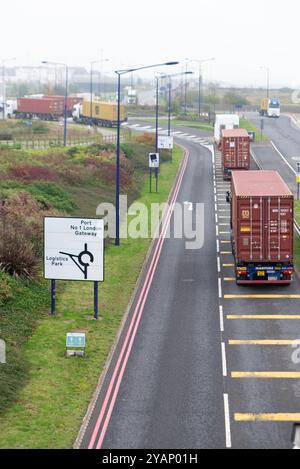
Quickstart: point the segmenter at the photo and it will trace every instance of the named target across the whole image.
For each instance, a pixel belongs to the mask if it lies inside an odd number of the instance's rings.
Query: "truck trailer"
[[[276,98],[265,98],[261,100],[261,105],[259,113],[262,116],[264,116],[272,118],[278,118],[280,117],[281,109],[280,100]]]
[[[105,127],[116,127],[118,120],[118,108],[116,103],[112,103],[96,101],[91,102],[89,101],[83,101],[82,103],[74,106],[73,111],[73,118],[74,122],[91,125],[97,125]],[[125,122],[126,120],[125,106],[121,104],[121,123]]]
[[[292,284],[294,271],[293,254],[294,219],[294,197],[285,183],[276,171],[234,171],[232,175],[232,182],[231,195],[228,193],[228,199],[231,203],[231,233],[233,254],[235,258],[236,279],[237,285],[254,284]]]
[[[64,116],[65,108],[65,98],[62,96],[44,96],[42,97],[25,97],[17,99],[17,108],[14,114],[16,118],[28,118],[30,119],[35,118],[52,121],[58,120]],[[68,116],[72,116],[73,109],[75,104],[80,102],[82,99],[70,96],[67,99],[67,110]]]
[[[224,180],[231,180],[232,170],[243,170],[247,171],[250,170],[250,139],[249,135],[247,131],[243,129],[235,129],[231,130],[222,130],[221,149],[222,160],[223,176]]]
[[[222,130],[230,130],[239,128],[240,122],[239,116],[235,114],[223,114],[221,115],[217,115],[216,117],[214,131],[214,135],[215,141],[217,145],[220,145],[221,139]]]

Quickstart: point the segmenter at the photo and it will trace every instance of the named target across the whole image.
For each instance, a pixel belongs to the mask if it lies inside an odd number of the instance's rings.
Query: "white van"
[[[221,140],[221,136],[222,130],[231,130],[237,128],[239,128],[240,123],[240,119],[238,115],[232,114],[223,114],[221,115],[216,115],[216,119],[215,123],[214,134],[215,142],[219,145]]]

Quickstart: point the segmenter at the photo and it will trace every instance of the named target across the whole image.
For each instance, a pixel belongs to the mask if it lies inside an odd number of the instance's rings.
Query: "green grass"
[[[261,131],[253,124],[247,119],[245,118],[240,118],[240,127],[248,131],[251,131],[256,133],[256,141],[260,141],[267,142],[268,140],[268,139],[264,134],[262,139],[261,137]]]
[[[201,122],[176,119],[172,119],[171,124],[173,126],[177,127],[181,127],[194,128],[202,130],[213,131],[213,126],[209,124],[206,122]],[[160,119],[159,122],[160,125],[167,125],[168,123],[168,119]],[[155,122],[155,118],[148,118],[144,120],[147,122]]]
[[[150,244],[150,239],[123,240],[120,250],[114,247],[108,248],[105,256],[106,270],[106,282],[100,286],[99,300],[102,319],[97,322],[91,320],[93,306],[92,301],[93,296],[92,285],[87,283],[59,283],[57,316],[53,318],[41,313],[36,329],[28,341],[24,340],[20,352],[22,358],[26,364],[27,378],[25,386],[19,390],[17,400],[4,415],[0,416],[0,448],[70,448],[74,441],[101,373],[105,364],[140,272]],[[161,167],[159,186],[159,194],[149,194],[147,180],[138,201],[148,206],[152,203],[166,201],[178,170],[183,153],[178,147],[174,153],[174,163],[164,163]],[[85,359],[68,359],[64,357],[66,332],[83,331],[87,333],[87,355]],[[95,194],[85,194],[83,206],[87,206],[89,197],[91,203],[95,203]],[[44,301],[42,297],[40,307],[44,311]],[[27,311],[29,305],[24,299],[24,307]]]

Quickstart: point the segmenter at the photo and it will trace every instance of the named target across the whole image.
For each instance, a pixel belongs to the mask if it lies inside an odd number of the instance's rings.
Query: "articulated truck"
[[[254,284],[291,284],[294,272],[293,253],[294,219],[294,197],[285,183],[276,171],[233,171],[232,176],[232,182],[231,195],[229,192],[227,198],[231,205],[231,233],[233,254],[235,258],[236,279],[237,285]]]
[[[272,118],[278,118],[280,117],[281,109],[280,100],[276,98],[265,98],[261,100],[261,105],[259,113],[262,116],[264,116]]]

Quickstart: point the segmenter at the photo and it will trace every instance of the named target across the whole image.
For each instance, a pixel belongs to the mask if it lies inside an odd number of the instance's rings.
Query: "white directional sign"
[[[150,153],[149,156],[149,168],[152,169],[158,169],[160,165],[160,155],[157,153]]]
[[[158,148],[161,149],[172,150],[174,147],[174,138],[170,136],[159,136],[158,139]]]
[[[65,218],[46,217],[44,223],[44,273],[46,279],[102,282],[104,281],[104,221],[99,219]]]

